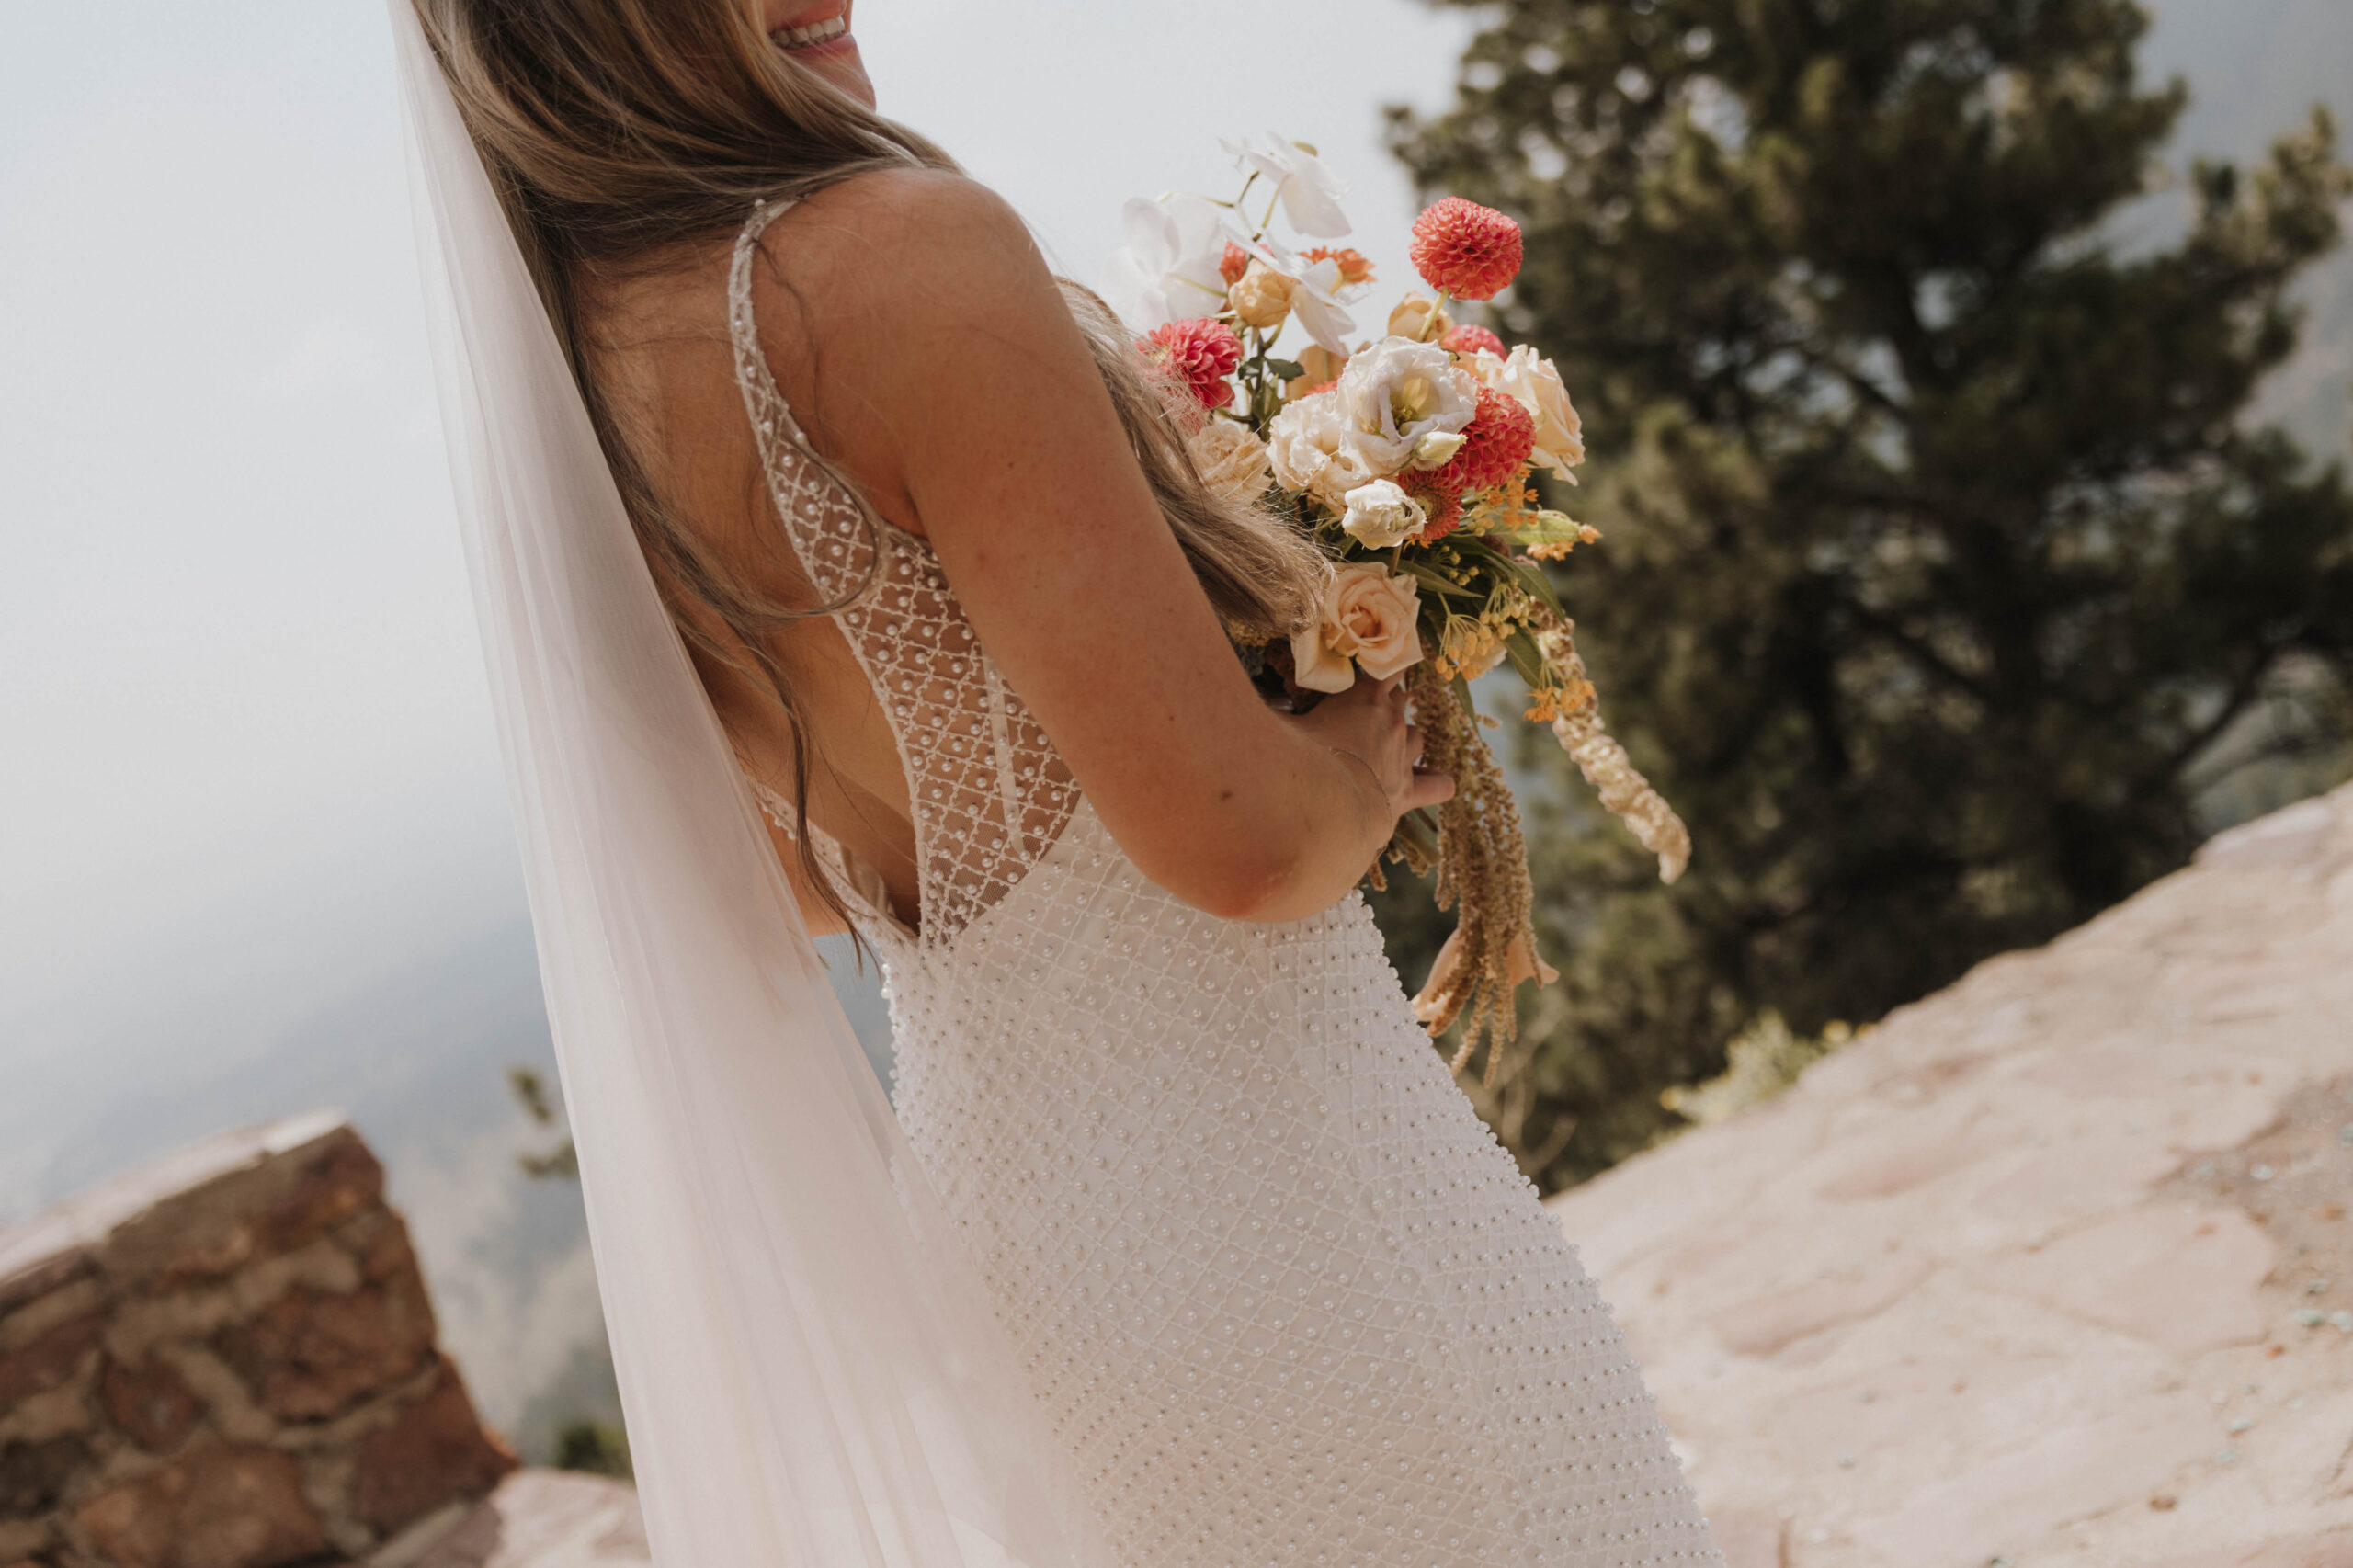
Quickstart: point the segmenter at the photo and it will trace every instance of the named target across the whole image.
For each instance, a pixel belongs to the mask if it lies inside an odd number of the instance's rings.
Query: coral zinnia
[[[1414,223],[1409,256],[1419,274],[1432,285],[1461,300],[1488,301],[1514,279],[1523,259],[1523,238],[1518,225],[1505,214],[1459,198],[1446,198],[1425,210]]]
[[[1460,525],[1463,512],[1463,494],[1460,488],[1440,481],[1440,472],[1408,471],[1398,477],[1397,483],[1410,495],[1422,504],[1428,516],[1423,528],[1412,537],[1422,545],[1435,542],[1453,531]]]
[[[1450,329],[1439,340],[1440,346],[1453,353],[1466,356],[1482,351],[1493,354],[1499,358],[1507,358],[1506,347],[1497,335],[1486,327],[1475,324],[1462,324]]]
[[[1220,267],[1222,278],[1229,288],[1239,282],[1247,271],[1251,257],[1240,246],[1230,242],[1224,247]]]
[[[1244,345],[1231,327],[1210,318],[1195,318],[1165,324],[1150,333],[1147,357],[1185,383],[1204,408],[1222,408],[1233,400],[1233,388],[1229,379],[1244,358]]]
[[[1433,486],[1459,494],[1481,492],[1503,483],[1528,464],[1533,447],[1535,428],[1532,415],[1517,399],[1483,386],[1479,389],[1476,414],[1463,432],[1463,444],[1447,463],[1427,474]]]

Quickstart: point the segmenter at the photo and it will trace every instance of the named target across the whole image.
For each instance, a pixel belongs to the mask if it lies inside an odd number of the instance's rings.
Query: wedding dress
[[[735,244],[729,301],[736,371],[783,530],[819,594],[857,598],[835,616],[886,713],[911,788],[919,871],[920,929],[896,919],[876,878],[818,830],[815,843],[883,965],[895,1032],[898,1118],[981,1278],[1120,1568],[1290,1564],[1370,1568],[1556,1564],[1570,1568],[1720,1561],[1620,1331],[1556,1223],[1459,1091],[1412,1015],[1362,899],[1353,893],[1319,916],[1273,926],[1224,921],[1186,906],[1142,876],[1102,825],[1040,725],[995,668],[925,540],[866,517],[813,460],[760,350],[749,284],[757,239],[786,206],[756,211]],[[789,805],[754,783],[773,819],[790,824]]]

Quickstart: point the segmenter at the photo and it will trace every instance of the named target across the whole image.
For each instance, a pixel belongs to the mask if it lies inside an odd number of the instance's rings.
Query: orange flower
[[[1305,251],[1304,256],[1308,261],[1334,261],[1338,267],[1340,282],[1345,285],[1374,282],[1373,264],[1358,250],[1317,246]]]

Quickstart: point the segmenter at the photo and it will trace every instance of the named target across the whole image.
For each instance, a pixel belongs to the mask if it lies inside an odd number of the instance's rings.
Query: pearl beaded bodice
[[[757,346],[749,267],[774,208],[756,213],[736,248],[730,302],[738,373],[784,530],[820,593],[853,601],[836,618],[882,703],[911,784],[920,871],[920,930],[893,920],[829,841],[819,842],[886,969],[898,1064],[895,1101],[909,1139],[952,1216],[1124,1568],[1322,1564],[1336,1568],[1577,1568],[1719,1561],[1623,1339],[1557,1225],[1474,1113],[1415,1022],[1361,899],[1279,926],[1219,920],[1183,904],[1142,876],[1098,822],[1036,721],[994,670],[925,541],[864,517],[807,452]]]

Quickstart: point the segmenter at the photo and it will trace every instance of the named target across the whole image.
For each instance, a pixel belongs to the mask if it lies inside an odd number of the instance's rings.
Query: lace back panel
[[[761,347],[752,294],[752,272],[762,234],[792,203],[779,201],[757,208],[737,239],[730,272],[729,314],[735,370],[778,519],[803,571],[833,613],[881,704],[910,787],[919,872],[920,940],[928,949],[945,944],[1001,900],[1043,856],[1064,829],[1079,800],[1075,784],[1040,727],[982,650],[927,542],[872,515],[816,456],[775,381]]]

